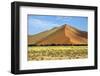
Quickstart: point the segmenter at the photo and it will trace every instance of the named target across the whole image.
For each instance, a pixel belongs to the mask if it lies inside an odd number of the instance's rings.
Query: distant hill
[[[83,31],[80,30],[69,25],[65,24],[59,27],[55,27],[49,30],[39,33],[34,35],[28,36],[28,45],[44,45],[59,44],[87,44],[87,38],[88,40],[87,36],[87,32]]]

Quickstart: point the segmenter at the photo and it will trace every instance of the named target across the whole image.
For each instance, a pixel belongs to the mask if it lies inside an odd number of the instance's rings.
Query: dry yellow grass
[[[37,61],[44,60],[57,60],[72,59],[81,59],[89,57],[88,56],[88,52],[87,48],[88,50],[87,46],[30,46],[32,47],[28,47],[28,59],[29,61],[33,60]]]

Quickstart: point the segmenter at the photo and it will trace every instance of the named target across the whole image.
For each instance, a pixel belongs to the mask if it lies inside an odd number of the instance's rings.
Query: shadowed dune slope
[[[81,31],[73,27],[66,24],[63,25],[59,27],[56,27],[50,30],[42,32],[38,34],[30,36],[28,36],[28,44],[31,45],[29,44],[33,45],[31,44],[40,45],[56,44],[87,44],[87,32],[83,31]]]

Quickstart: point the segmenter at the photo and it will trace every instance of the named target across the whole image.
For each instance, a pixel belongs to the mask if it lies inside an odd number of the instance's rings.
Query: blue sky
[[[49,16],[45,15],[28,15],[28,35],[33,35],[41,32],[47,30],[52,29],[54,27],[58,27],[63,25],[64,24],[68,24],[74,27],[84,31],[87,31],[88,27],[87,29],[88,25],[88,18],[86,17],[72,16],[53,16],[47,15]]]

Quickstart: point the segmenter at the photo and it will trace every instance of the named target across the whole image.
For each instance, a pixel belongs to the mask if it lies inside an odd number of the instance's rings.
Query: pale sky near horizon
[[[84,31],[88,31],[88,17],[84,17],[74,16],[53,16],[47,15],[49,16],[45,15],[28,15],[28,35],[32,35],[45,31],[53,28],[56,27],[62,26],[63,24],[67,24],[72,26],[80,30]]]

